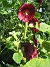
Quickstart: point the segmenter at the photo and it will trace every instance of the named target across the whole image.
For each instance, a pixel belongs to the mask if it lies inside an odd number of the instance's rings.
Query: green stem
[[[28,26],[28,22],[25,23],[25,28],[24,37],[24,41],[26,41],[26,35]]]
[[[7,46],[5,46],[0,53],[1,54],[4,50],[6,47]]]

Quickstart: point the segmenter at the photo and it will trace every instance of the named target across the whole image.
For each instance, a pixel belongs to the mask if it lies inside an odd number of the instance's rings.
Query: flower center
[[[26,16],[27,15],[30,14],[29,10],[26,9],[24,12]]]
[[[25,12],[25,15],[28,15],[28,12]]]

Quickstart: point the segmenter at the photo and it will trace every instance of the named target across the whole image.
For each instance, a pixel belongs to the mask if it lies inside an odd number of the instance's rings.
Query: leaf
[[[6,7],[11,7],[12,5],[10,3],[9,5],[7,1],[2,1],[3,6]]]
[[[13,60],[18,64],[20,64],[21,60],[22,60],[23,56],[22,52],[17,52],[19,53],[14,53],[13,56]]]
[[[21,67],[50,67],[50,59],[41,59],[35,58],[29,61],[23,66]]]
[[[37,38],[42,47],[43,47],[48,51],[50,51],[50,42],[49,41],[45,41],[42,39],[41,38]]]
[[[49,35],[50,33],[50,26],[47,24],[42,22],[41,24],[40,22],[40,26],[39,28],[37,24],[36,23],[36,27],[39,31],[48,33]]]
[[[12,37],[8,36],[10,37],[6,38],[6,42],[9,42]]]
[[[44,40],[40,38],[37,38],[37,39],[41,45],[42,45],[42,44]]]
[[[17,35],[20,35],[22,33],[20,32],[16,32]]]
[[[42,44],[43,47],[48,51],[50,51],[50,42],[46,41],[45,40]]]
[[[15,41],[14,39],[14,46],[18,48],[16,49],[18,49],[20,41]]]
[[[10,7],[14,6],[14,5],[16,1],[11,1],[13,2],[9,1],[11,2],[10,4],[7,0],[3,0],[2,3],[4,7]]]
[[[39,30],[43,32],[50,32],[50,26],[48,24],[44,23],[40,23],[40,27]]]
[[[6,48],[10,49],[14,49],[14,45],[13,42],[10,41],[6,43],[6,45],[7,43]]]
[[[0,12],[2,14],[6,14],[7,16],[8,12],[3,10],[3,11]]]
[[[38,18],[42,17],[41,16],[41,14],[37,12],[35,12],[35,16],[33,17]]]

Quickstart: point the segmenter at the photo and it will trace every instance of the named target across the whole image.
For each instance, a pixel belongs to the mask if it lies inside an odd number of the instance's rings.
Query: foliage
[[[50,60],[46,59],[40,59],[42,58],[38,59],[36,58],[26,63],[23,67],[46,67],[50,66]]]

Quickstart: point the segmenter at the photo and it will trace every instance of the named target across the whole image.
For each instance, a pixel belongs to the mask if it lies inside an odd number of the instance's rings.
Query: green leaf
[[[12,37],[8,36],[10,37],[6,38],[6,42],[9,42]]]
[[[6,14],[7,16],[8,12],[3,10],[3,11],[0,12],[2,14]]]
[[[10,41],[6,43],[6,45],[7,43],[6,48],[10,49],[14,49],[14,44],[12,40],[12,42]]]
[[[18,64],[20,64],[21,60],[22,60],[23,56],[22,52],[17,52],[19,53],[14,53],[13,56],[13,60]]]
[[[12,5],[10,3],[9,5],[7,1],[2,1],[3,6],[6,7],[11,7]]]
[[[50,42],[46,41],[45,40],[42,44],[43,47],[48,51],[50,51]]]
[[[37,38],[38,42],[42,45],[42,44],[44,40],[40,38]]]
[[[21,67],[50,67],[50,59],[41,59],[35,58],[29,61],[23,66]]]
[[[10,4],[7,0],[3,0],[2,3],[4,7],[10,7],[14,6],[14,5],[16,1],[10,1]]]
[[[41,16],[41,14],[37,12],[35,12],[35,14],[34,18],[40,18]]]
[[[40,27],[39,30],[43,32],[50,32],[50,26],[48,24],[44,23],[40,23]]]
[[[20,32],[16,32],[17,35],[20,35],[22,33]]]
[[[47,24],[42,22],[41,24],[40,22],[40,26],[39,28],[37,23],[36,26],[36,27],[39,31],[48,33],[49,35],[50,33],[50,25]]]
[[[39,38],[37,38],[42,47],[46,49],[44,50],[50,51],[50,42],[48,41],[44,41],[43,39]]]

